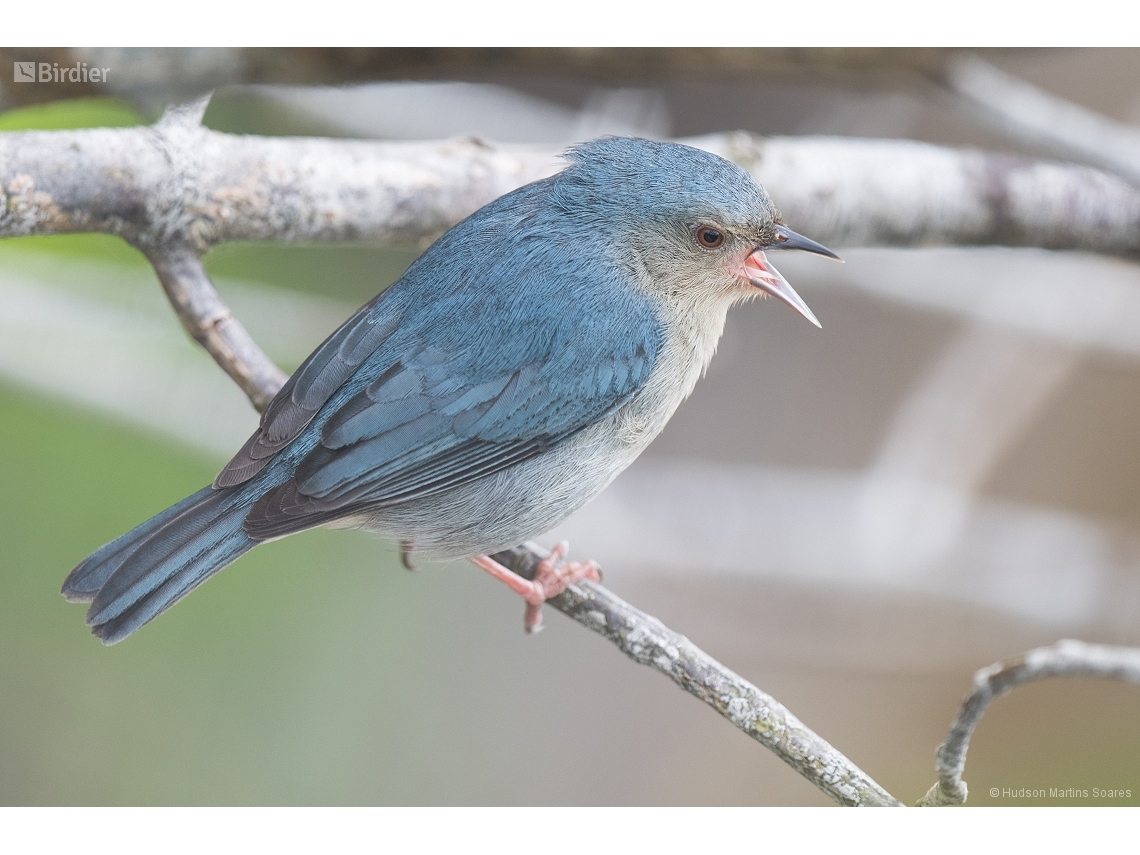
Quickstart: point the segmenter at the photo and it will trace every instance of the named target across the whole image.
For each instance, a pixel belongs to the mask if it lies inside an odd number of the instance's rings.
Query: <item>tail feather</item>
[[[110,577],[133,552],[140,542],[158,528],[214,492],[211,487],[206,487],[169,508],[125,534],[101,547],[78,564],[70,573],[63,584],[61,592],[69,602],[91,602]]]
[[[231,531],[193,562],[185,565],[155,589],[132,601],[115,617],[93,623],[92,632],[108,645],[118,642],[160,615],[213,575],[238,558],[257,543],[248,537],[239,527],[236,531]]]
[[[240,500],[240,490],[217,490],[207,487],[93,553],[75,568],[64,583],[63,592],[67,599],[92,602],[86,618],[94,634],[108,644],[118,642],[166,610],[196,587],[257,544],[240,527],[249,505]]]
[[[197,565],[216,542],[235,527],[240,527],[241,520],[226,513],[233,504],[232,496],[214,491],[135,542],[134,547],[100,589],[94,598],[86,620],[90,626],[116,617],[141,597],[154,590],[188,564]]]

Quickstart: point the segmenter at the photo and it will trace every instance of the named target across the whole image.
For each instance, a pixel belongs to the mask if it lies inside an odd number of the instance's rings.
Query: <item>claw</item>
[[[417,569],[412,560],[412,553],[414,546],[413,541],[401,540],[399,544],[399,549],[401,562],[406,569],[413,572]]]
[[[527,580],[511,571],[488,556],[478,556],[470,560],[482,569],[509,586],[528,603],[524,615],[524,629],[529,635],[541,631],[543,624],[542,605],[545,601],[562,593],[569,586],[586,578],[600,583],[602,577],[598,564],[592,560],[584,562],[564,562],[570,548],[566,540],[556,545],[536,567],[533,580]]]

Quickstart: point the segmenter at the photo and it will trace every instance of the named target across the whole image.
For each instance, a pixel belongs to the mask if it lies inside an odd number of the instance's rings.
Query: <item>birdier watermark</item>
[[[76,62],[74,66],[61,66],[57,63],[26,61],[14,61],[13,79],[15,83],[106,83],[111,69],[91,66],[84,62]]]

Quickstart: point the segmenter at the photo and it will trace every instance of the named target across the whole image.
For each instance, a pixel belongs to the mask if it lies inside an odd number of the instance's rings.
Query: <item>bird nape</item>
[[[444,234],[390,287],[346,321],[310,355],[265,409],[258,429],[213,483],[89,555],[68,576],[61,591],[71,601],[89,602],[87,625],[108,645],[127,637],[260,542],[319,526],[366,528],[398,541],[403,557],[468,558],[526,598],[525,628],[541,627],[541,603],[581,578],[599,578],[595,562],[565,564],[565,544],[559,544],[530,581],[497,564],[489,555],[545,533],[595,496],[642,452],[692,390],[712,356],[732,304],[753,297],[771,294],[819,326],[811,311],[765,256],[771,250],[795,249],[838,257],[787,227],[766,194],[743,169],[715,155],[683,145],[609,137],[569,149],[565,170],[495,199]]]

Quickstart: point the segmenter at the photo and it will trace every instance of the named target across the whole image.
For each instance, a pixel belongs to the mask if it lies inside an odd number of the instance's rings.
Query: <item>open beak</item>
[[[765,256],[765,251],[795,249],[823,255],[842,262],[840,257],[822,245],[794,232],[782,225],[777,227],[776,238],[772,243],[759,247],[750,254],[744,263],[744,269],[751,284],[786,303],[817,327],[821,329],[821,324],[811,310],[782,275],[772,266]]]

